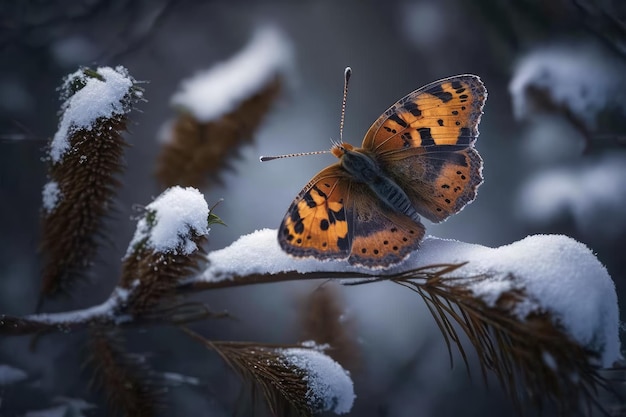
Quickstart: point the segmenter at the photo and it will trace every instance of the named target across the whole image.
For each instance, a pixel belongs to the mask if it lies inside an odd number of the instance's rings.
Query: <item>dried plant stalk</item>
[[[278,97],[281,90],[281,79],[277,76],[262,89],[244,101],[234,110],[216,120],[205,122],[199,121],[191,113],[181,113],[173,124],[170,141],[164,145],[160,153],[156,175],[159,182],[166,187],[175,185],[201,187],[222,183],[219,174],[225,169],[230,167],[229,163],[232,158],[238,156],[238,149],[253,141],[254,134]]]
[[[443,335],[452,359],[451,346],[456,345],[469,369],[468,359],[458,329],[465,334],[477,353],[482,372],[485,379],[488,370],[492,370],[519,410],[524,410],[523,399],[527,399],[536,409],[542,409],[546,403],[554,403],[565,416],[583,410],[590,415],[593,407],[604,410],[597,400],[598,388],[609,389],[608,385],[594,364],[597,354],[581,346],[565,333],[547,312],[537,311],[522,319],[518,318],[514,312],[515,305],[527,297],[522,290],[513,290],[503,293],[495,305],[490,306],[471,292],[470,284],[487,276],[455,278],[448,275],[461,265],[446,265],[435,268],[425,268],[393,277],[392,281],[409,288],[419,294],[424,300]]]
[[[256,344],[236,342],[212,342],[186,329],[187,333],[204,344],[209,348],[215,350],[229,366],[247,382],[251,384],[252,389],[260,389],[273,415],[278,416],[284,416],[294,414],[301,416],[313,416],[313,411],[307,400],[309,387],[306,381],[306,376],[301,370],[288,365],[282,358],[277,347]],[[280,348],[287,348],[296,346],[280,346]]]
[[[66,155],[63,162],[50,166],[49,177],[58,184],[62,197],[52,212],[44,212],[42,223],[42,236],[40,249],[46,257],[42,278],[42,295],[49,296],[67,288],[93,260],[98,245],[99,233],[103,232],[102,226],[105,216],[109,213],[113,198],[119,185],[115,175],[122,171],[121,158],[125,142],[119,133],[126,129],[126,117],[121,117],[114,119],[100,119],[91,131],[80,130],[71,135],[71,142],[75,151]]]
[[[192,240],[196,243],[198,249],[190,255],[172,252],[159,252],[140,244],[131,255],[126,257],[123,263],[121,280],[119,285],[124,288],[132,289],[125,310],[132,314],[147,314],[159,304],[166,303],[175,295],[175,291],[179,281],[198,272],[200,267],[206,260],[206,253],[202,247],[206,240],[206,236],[193,236]]]
[[[89,351],[90,357],[88,363],[93,370],[94,374],[92,385],[97,389],[103,390],[106,396],[108,404],[113,414],[131,417],[152,417],[157,415],[157,410],[161,405],[159,399],[162,393],[156,381],[152,381],[148,376],[150,372],[146,365],[127,353],[123,345],[123,341],[120,334],[114,330],[107,330],[100,328],[93,328],[90,337]]]
[[[113,111],[109,117],[99,117],[89,127],[83,128],[72,127],[68,129],[67,141],[70,146],[59,160],[52,159],[49,168],[49,175],[56,197],[53,206],[46,207],[45,201],[42,216],[42,235],[40,249],[44,256],[44,263],[41,292],[42,297],[50,296],[67,289],[93,261],[98,245],[104,236],[103,223],[105,218],[111,211],[113,200],[120,183],[115,176],[123,170],[122,157],[124,148],[127,144],[120,134],[126,130],[127,120],[126,114],[131,110],[133,102],[140,98],[140,89],[132,84],[122,101],[120,111]],[[79,75],[75,74],[65,82],[62,95],[68,100],[85,86],[89,79],[96,79],[100,82],[104,82],[104,78],[96,71],[85,69]],[[67,100],[64,105],[65,114],[69,108]],[[99,103],[94,105],[112,106],[110,103]]]
[[[345,368],[353,372],[359,367],[361,355],[360,349],[351,330],[352,323],[345,318],[343,301],[336,287],[326,284],[316,288],[310,295],[304,304],[300,316],[301,341],[312,340],[321,345],[327,344],[331,347],[325,352]]]

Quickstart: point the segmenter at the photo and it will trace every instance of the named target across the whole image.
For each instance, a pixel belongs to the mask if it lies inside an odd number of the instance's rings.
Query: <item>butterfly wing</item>
[[[303,189],[288,208],[286,215],[281,224],[278,237],[279,243],[283,250],[292,255],[301,257],[312,256],[321,259],[341,259],[349,257],[352,239],[349,233],[349,225],[353,223],[349,209],[350,180],[349,176],[337,163],[319,172]]]
[[[481,79],[474,75],[460,75],[433,82],[407,95],[392,106],[379,117],[366,133],[362,147],[378,154],[393,153],[414,147],[426,147],[440,145],[453,145],[470,146],[478,135],[477,127],[479,123],[487,93]]]
[[[387,156],[383,165],[393,167],[390,174],[405,192],[411,201],[413,206],[419,214],[436,223],[444,220],[451,215],[460,211],[469,203],[475,199],[478,186],[483,182],[482,171],[482,159],[474,147],[461,147],[453,145],[437,145],[426,148],[415,148],[402,153],[397,153]]]
[[[373,267],[385,266],[399,262],[418,247],[424,233],[423,225],[412,220],[385,207],[366,184],[355,182],[338,163],[323,170],[306,185],[290,206],[280,227],[278,238],[280,246],[289,254],[300,257],[312,256],[321,259],[347,259],[350,264]]]
[[[363,142],[363,148],[373,151],[384,170],[402,187],[419,213],[434,222],[439,222],[456,213],[475,198],[477,188],[482,182],[482,160],[473,145],[479,133],[478,128],[487,93],[479,77],[472,75],[461,75],[433,82],[411,93],[389,108],[369,129]]]
[[[354,184],[353,189],[351,206],[354,211],[354,222],[352,226],[352,248],[348,261],[352,264],[370,267],[383,267],[400,262],[410,253],[418,248],[426,230],[420,222],[416,222],[406,216],[391,210],[382,204],[381,200],[364,184]]]

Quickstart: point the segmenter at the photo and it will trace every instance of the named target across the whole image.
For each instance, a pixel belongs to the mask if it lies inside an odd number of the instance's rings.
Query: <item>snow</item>
[[[300,369],[304,371],[306,384],[308,385],[307,400],[314,413],[325,411],[332,411],[337,414],[345,414],[351,410],[355,397],[353,384],[348,372],[332,359],[326,355],[315,349],[299,348],[279,349],[280,355],[287,365]]]
[[[197,245],[191,238],[195,235],[206,235],[209,231],[208,223],[209,209],[203,195],[198,189],[191,187],[184,188],[179,186],[175,186],[166,190],[145,208],[147,213],[154,213],[153,225],[147,215],[143,216],[138,222],[134,236],[127,250],[126,257],[130,256],[134,251],[137,245],[144,241],[148,248],[151,248],[158,252],[168,252],[181,253],[187,255],[192,253],[197,249]]]
[[[568,109],[587,125],[590,130],[596,127],[596,114],[607,107],[620,107],[626,111],[626,83],[623,75],[626,70],[625,65],[596,44],[588,43],[573,43],[561,45],[554,45],[533,50],[522,58],[517,64],[508,89],[512,97],[514,114],[518,119],[523,119],[533,112],[535,104],[526,94],[526,90],[532,86],[543,90],[547,90],[553,102]]]
[[[85,309],[65,312],[36,314],[25,316],[24,319],[50,324],[59,324],[85,322],[91,319],[109,316],[110,318],[116,313],[116,309],[125,303],[128,298],[130,291],[124,288],[116,287],[109,298],[101,304]],[[118,322],[124,321],[126,317],[118,317]]]
[[[58,183],[55,181],[51,181],[46,183],[44,187],[42,192],[43,202],[43,208],[46,213],[51,213],[56,206],[60,197],[60,191]]]
[[[171,101],[172,105],[189,111],[200,121],[206,122],[218,119],[233,110],[243,101],[263,88],[279,74],[288,71],[292,60],[292,47],[283,34],[276,28],[269,26],[258,29],[249,44],[239,53],[227,61],[220,63],[205,71],[198,73],[193,77],[183,82],[179,91],[173,96]]]
[[[13,384],[21,381],[27,379],[27,374],[23,370],[4,364],[0,364],[0,387]]]
[[[623,183],[626,176],[626,155],[609,155],[594,161],[588,161],[584,164],[570,167],[553,168],[542,172],[529,179],[519,191],[518,198],[519,215],[530,223],[543,226],[571,216],[579,231],[587,235],[599,235],[610,238],[619,238],[626,230],[626,217],[623,213],[626,205],[626,188]]]
[[[134,81],[125,68],[119,66],[114,69],[107,67],[100,67],[95,71],[103,77],[104,81],[84,75],[82,69],[68,76],[61,88],[64,101],[62,108],[63,113],[61,117],[58,129],[51,143],[49,152],[53,163],[58,163],[70,147],[69,136],[78,130],[91,130],[98,118],[110,118],[116,115],[121,115],[129,112],[129,106],[126,98],[130,95]],[[70,95],[71,84],[78,79],[86,84],[83,88]]]
[[[276,230],[264,229],[241,237],[228,247],[208,254],[209,266],[202,275],[191,280],[216,281],[254,274],[273,274],[290,271],[303,272],[356,272],[371,276],[397,273],[429,265],[469,262],[454,272],[455,276],[473,277],[482,274],[490,274],[488,279],[470,281],[472,291],[489,305],[493,305],[503,292],[514,289],[523,289],[527,295],[526,300],[518,304],[514,313],[522,320],[532,312],[549,311],[555,321],[578,343],[599,353],[602,365],[607,367],[620,358],[620,343],[618,335],[619,318],[617,299],[614,284],[606,269],[586,246],[569,237],[561,235],[534,235],[510,244],[495,248],[429,236],[425,238],[420,249],[409,256],[404,262],[382,271],[353,266],[344,261],[322,261],[312,258],[294,258],[283,252],[278,245]]]

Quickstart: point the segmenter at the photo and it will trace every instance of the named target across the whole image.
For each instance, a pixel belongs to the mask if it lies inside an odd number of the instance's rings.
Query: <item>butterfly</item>
[[[474,146],[487,93],[479,76],[467,74],[438,80],[415,90],[394,104],[377,119],[366,133],[361,147],[357,148],[345,142],[333,144],[331,151],[339,160],[314,176],[290,205],[278,231],[278,241],[284,251],[296,257],[314,257],[320,259],[346,259],[350,264],[376,268],[397,264],[418,248],[425,232],[420,216],[437,223],[458,212],[475,199],[478,187],[482,182],[482,159]]]

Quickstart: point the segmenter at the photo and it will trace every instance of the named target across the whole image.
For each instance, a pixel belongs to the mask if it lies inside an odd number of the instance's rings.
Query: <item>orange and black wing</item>
[[[373,151],[382,168],[402,187],[419,213],[434,222],[439,222],[456,213],[475,198],[477,188],[482,182],[482,159],[473,146],[478,134],[478,127],[487,95],[486,89],[479,77],[472,75],[461,75],[433,82],[411,93],[389,108],[369,129],[363,141],[363,148]]]
[[[487,95],[486,89],[478,76],[472,75],[460,75],[433,82],[407,95],[392,106],[380,116],[368,130],[363,141],[362,147],[377,154],[395,153],[411,147],[428,147],[440,145],[452,145],[471,146],[478,135],[478,127]]]
[[[412,220],[385,207],[367,185],[353,181],[338,163],[323,170],[310,181],[290,206],[280,227],[278,238],[281,247],[289,254],[299,257],[311,256],[320,259],[347,259],[350,264],[372,267],[382,267],[399,262],[418,247],[424,233],[423,225]]]
[[[343,259],[349,256],[351,245],[351,238],[348,225],[352,223],[351,212],[348,207],[349,199],[350,178],[339,165],[339,163],[326,168],[316,175],[304,188],[290,205],[279,229],[278,240],[283,250],[292,255],[300,257],[312,256],[321,259]]]

